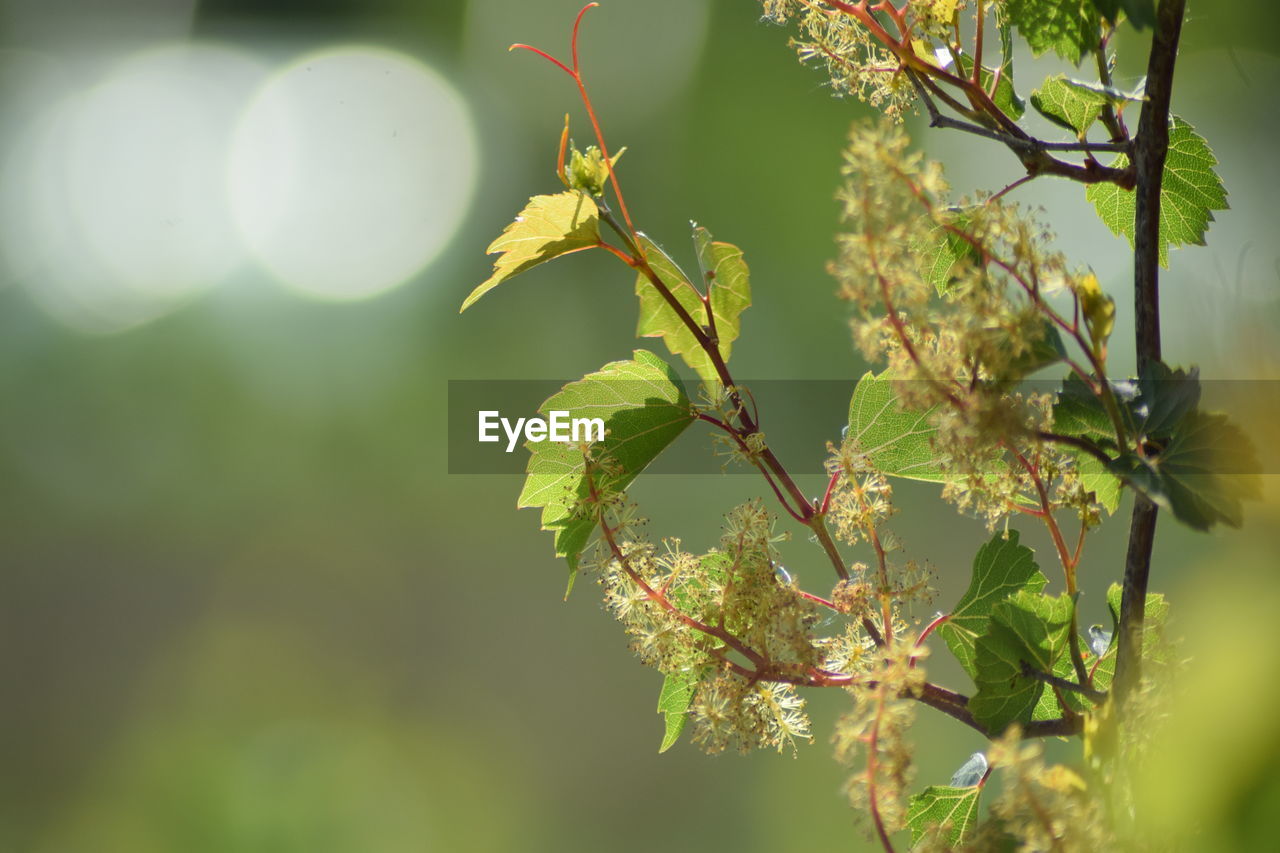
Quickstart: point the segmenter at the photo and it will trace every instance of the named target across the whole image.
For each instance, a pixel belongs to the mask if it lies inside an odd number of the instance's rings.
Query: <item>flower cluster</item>
[[[689,712],[695,727],[694,740],[713,753],[732,747],[744,751],[761,746],[780,749],[809,734],[809,723],[792,683],[803,683],[810,672],[824,661],[824,650],[813,634],[818,621],[813,603],[799,595],[794,580],[779,570],[772,517],[756,500],[735,508],[727,517],[720,547],[699,555],[682,550],[679,540],[667,539],[660,548],[637,537],[637,523],[620,524],[612,510],[604,521],[611,531],[595,567],[605,591],[605,605],[624,626],[641,661],[667,674],[694,672],[701,673]]]
[[[850,688],[854,706],[837,723],[833,737],[835,757],[846,765],[859,768],[848,780],[845,790],[854,808],[882,823],[889,833],[901,828],[908,794],[913,776],[912,745],[908,735],[915,718],[916,704],[911,697],[918,696],[925,683],[925,669],[912,663],[921,653],[910,642],[901,641],[876,651],[876,664],[868,673],[869,685]]]
[[[829,268],[840,284],[840,295],[857,306],[853,337],[869,361],[885,361],[899,398],[908,409],[930,412],[939,459],[948,474],[947,498],[985,517],[993,527],[1020,504],[1043,506],[1035,479],[1039,477],[1053,508],[1073,507],[1089,522],[1097,519],[1097,506],[1080,484],[1074,455],[1039,439],[1052,425],[1052,397],[1014,390],[1019,380],[1047,366],[1068,361],[1059,329],[1075,329],[1054,306],[1065,300],[1069,306],[1095,281],[1091,274],[1070,272],[1062,255],[1047,248],[1053,236],[1017,206],[991,198],[961,205],[950,205],[941,167],[908,150],[907,136],[897,127],[883,123],[856,127],[845,155],[845,182],[839,194],[848,228],[838,239],[838,255]]]

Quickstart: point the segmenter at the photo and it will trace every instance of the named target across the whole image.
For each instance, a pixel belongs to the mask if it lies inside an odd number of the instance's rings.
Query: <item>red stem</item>
[[[947,621],[951,618],[951,614],[940,614],[924,628],[917,639],[915,646],[917,648],[921,647],[924,642],[931,633],[939,626]],[[914,668],[916,663],[916,659],[913,655],[910,662],[910,667]]]

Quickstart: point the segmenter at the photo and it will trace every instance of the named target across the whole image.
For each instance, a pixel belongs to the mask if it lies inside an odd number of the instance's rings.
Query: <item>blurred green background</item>
[[[564,572],[532,512],[515,512],[516,477],[448,475],[445,400],[448,379],[574,378],[629,353],[635,343],[632,279],[607,258],[580,256],[527,274],[459,318],[459,302],[490,270],[483,250],[530,194],[554,190],[553,153],[566,111],[583,142],[586,126],[567,77],[508,43],[525,40],[564,56],[576,0],[211,0],[2,0],[0,39],[0,850],[72,853],[175,851],[324,851],[817,850],[861,842],[825,741],[843,696],[813,696],[816,743],[791,756],[705,757],[685,743],[659,757],[658,675],[637,665],[589,582],[562,604]],[[583,60],[612,143],[630,146],[620,171],[635,220],[662,242],[682,248],[690,218],[746,249],[756,295],[733,360],[740,378],[854,379],[864,371],[823,264],[830,255],[842,138],[863,107],[834,98],[748,0],[607,0],[585,23]],[[1276,222],[1279,65],[1270,3],[1191,4],[1174,107],[1212,143],[1231,197],[1203,247],[1176,251],[1164,287],[1166,357],[1222,380],[1252,380],[1241,416],[1267,448],[1275,436],[1279,261]],[[1184,746],[1211,729],[1223,735],[1181,762],[1175,749],[1161,778],[1224,791],[1201,815],[1227,849],[1246,849],[1276,798],[1274,700],[1275,656],[1241,653],[1279,645],[1275,490],[1249,510],[1245,531],[1196,535],[1161,521],[1154,587],[1172,594],[1190,650],[1213,648],[1216,700],[1186,710]],[[714,544],[722,512],[762,488],[748,477],[660,476],[633,487],[655,528],[699,549]],[[1092,267],[1121,303],[1117,341],[1129,334],[1127,247],[1098,223],[1078,186],[1043,180],[1018,195],[1045,210],[1071,257]],[[939,608],[959,595],[984,529],[934,500],[933,489],[902,487],[897,533],[938,571]],[[951,134],[926,132],[917,118],[911,127],[960,188],[1000,187],[1019,176],[1012,157]],[[919,785],[941,783],[982,742],[969,730],[925,714],[920,727]],[[1127,512],[1089,542],[1085,622],[1103,621],[1103,589],[1120,574]],[[818,471],[823,448],[788,446],[787,431],[806,411],[773,411],[760,399],[768,430],[796,470]],[[814,592],[830,584],[816,550],[797,536],[787,566]],[[1143,39],[1126,32],[1118,83],[1131,86],[1142,73]]]

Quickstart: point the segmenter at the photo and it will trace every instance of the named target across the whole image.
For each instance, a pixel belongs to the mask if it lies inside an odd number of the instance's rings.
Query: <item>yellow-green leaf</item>
[[[958,846],[976,820],[978,803],[982,789],[976,786],[961,788],[946,786],[931,786],[911,798],[905,819],[906,825],[911,830],[913,844],[920,842],[930,827],[944,827],[946,840],[950,846]]]
[[[1214,221],[1213,211],[1227,209],[1227,192],[1213,168],[1218,162],[1204,139],[1196,133],[1193,127],[1174,115],[1170,123],[1169,148],[1162,179],[1158,248],[1160,264],[1168,268],[1168,245],[1204,244],[1204,236],[1210,222]],[[1125,236],[1133,246],[1136,208],[1135,193],[1110,183],[1099,183],[1087,187],[1086,196],[1094,206],[1101,220],[1115,233]],[[1119,155],[1112,167],[1123,168],[1130,162],[1125,155]]]
[[[741,312],[751,304],[749,272],[740,249],[730,244],[714,242],[705,228],[694,226],[694,242],[708,291],[721,358],[727,363],[731,354],[732,342],[739,336]],[[639,273],[636,283],[636,292],[639,302],[638,337],[661,337],[671,353],[680,357],[706,382],[713,383],[719,380],[712,359],[699,343],[697,337],[644,273]],[[641,234],[638,241],[652,269],[689,316],[709,334],[710,326],[701,294],[677,263],[646,235]]]
[[[937,629],[954,655],[971,677],[976,677],[975,641],[987,632],[993,607],[1019,591],[1040,592],[1048,582],[1038,567],[1031,549],[1019,543],[1019,532],[1011,529],[1007,535],[998,533],[978,550],[974,558],[970,585],[951,612],[950,618]]]
[[[582,450],[573,444],[552,441],[526,442],[530,452],[526,480],[517,507],[542,507],[542,528],[555,534],[556,555],[566,557],[572,572],[598,521],[598,513],[584,506],[593,485],[598,493],[623,491],[637,475],[693,421],[693,412],[682,382],[665,362],[645,350],[635,350],[632,360],[613,362],[578,381],[568,384],[539,407],[540,414],[565,411],[569,418],[601,418],[607,431],[603,442],[597,442],[592,451],[600,465],[591,482]]]
[[[859,381],[850,402],[847,434],[858,450],[866,455],[877,470],[886,475],[937,483],[946,482],[937,455],[932,446],[932,438],[937,430],[928,422],[933,409],[924,412],[906,411],[901,408],[892,380],[884,374],[877,376],[868,371]]]
[[[1091,125],[1098,119],[1109,100],[1104,94],[1069,79],[1064,75],[1055,75],[1044,80],[1041,86],[1030,94],[1031,105],[1046,118],[1074,133],[1078,138],[1083,139]]]
[[[461,306],[460,313],[468,308],[494,287],[531,268],[559,256],[598,246],[601,242],[598,227],[598,208],[590,196],[575,190],[568,190],[557,194],[534,196],[517,217],[485,251],[489,254],[502,253],[495,262],[493,274],[471,292]]]
[[[663,753],[677,742],[688,720],[688,710],[694,694],[700,673],[692,670],[666,674],[660,694],[657,711],[664,716],[664,736],[658,753]]]

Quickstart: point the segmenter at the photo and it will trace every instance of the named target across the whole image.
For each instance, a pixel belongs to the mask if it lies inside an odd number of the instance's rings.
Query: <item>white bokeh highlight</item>
[[[119,332],[163,315],[217,283],[241,262],[244,253],[232,221],[224,182],[226,154],[232,129],[246,99],[266,73],[265,66],[243,53],[219,46],[181,43],[137,53],[118,65],[94,86],[65,93],[14,142],[4,165],[0,217],[9,269],[53,317],[77,329],[93,332]]]
[[[463,98],[440,75],[416,59],[377,47],[346,47],[303,57],[271,77],[243,114],[232,146],[229,170],[230,199],[239,230],[256,259],[288,288],[307,296],[337,302],[379,295],[413,278],[443,249],[464,218],[476,185],[478,162],[476,135]]]

